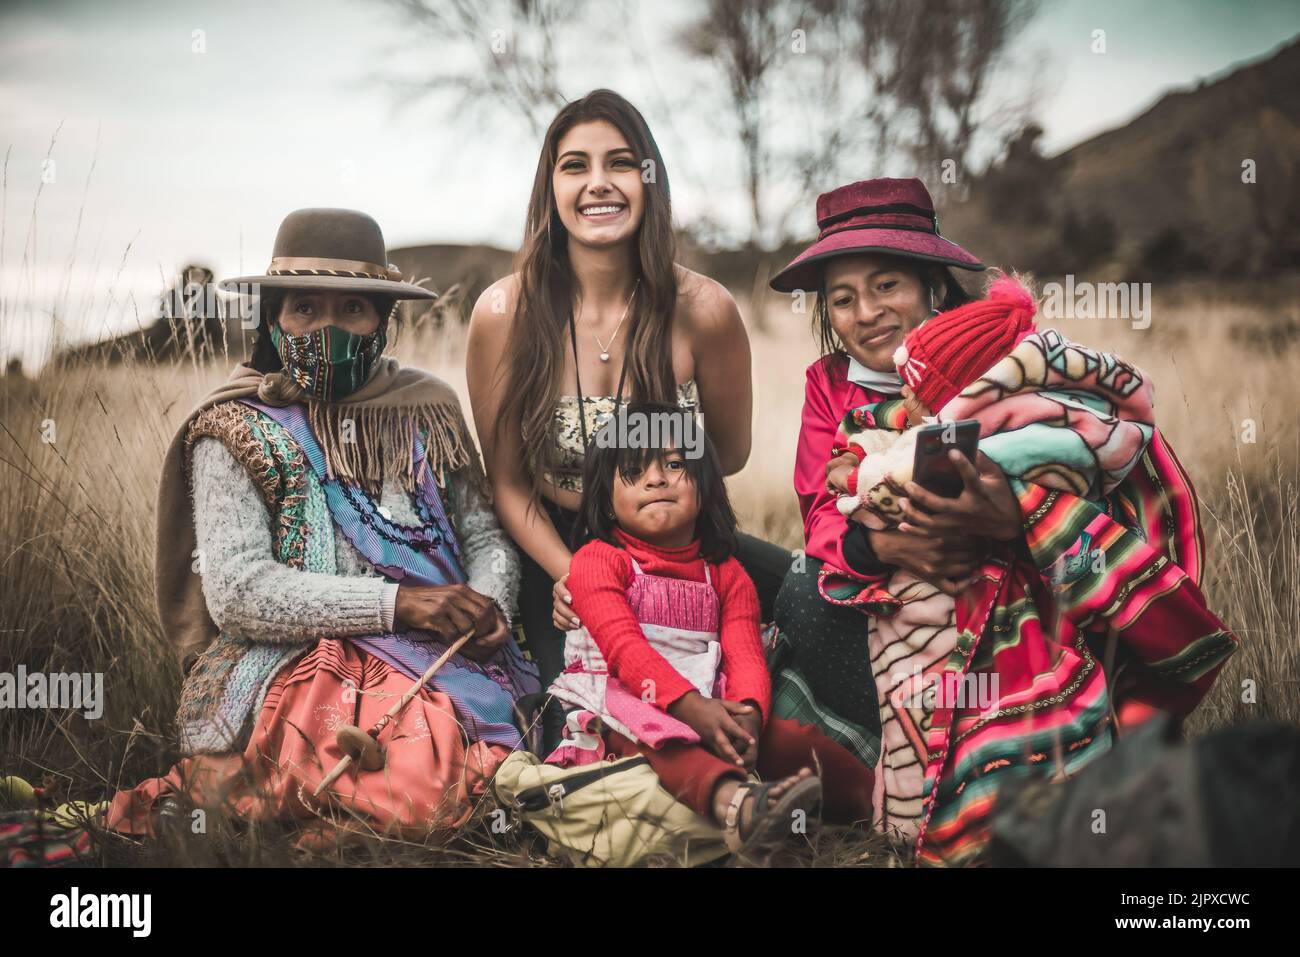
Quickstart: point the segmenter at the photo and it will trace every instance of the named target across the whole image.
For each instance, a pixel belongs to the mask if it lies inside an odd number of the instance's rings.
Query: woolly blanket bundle
[[[877,776],[877,827],[916,840],[921,859],[934,863],[967,861],[983,849],[996,781],[1050,759],[1063,775],[1107,751],[1115,724],[1140,719],[1157,706],[1185,714],[1204,693],[1237,641],[1207,609],[1197,587],[1203,543],[1192,486],[1154,426],[1152,388],[1143,374],[1114,355],[1087,349],[1050,330],[1032,335],[939,411],[938,421],[979,420],[982,451],[1003,469],[1022,506],[1028,553],[998,546],[978,574],[976,583],[956,601],[903,571],[867,577],[836,569],[823,570],[820,587],[828,601],[858,606],[869,613],[869,643],[882,713],[882,765]],[[895,400],[852,410],[844,424],[844,441],[877,451],[861,462],[856,493],[840,508],[874,527],[888,527],[898,520],[897,498],[912,469],[903,402]],[[1128,667],[1124,689],[1109,688],[1093,650],[1115,636],[1122,642],[1116,674]]]

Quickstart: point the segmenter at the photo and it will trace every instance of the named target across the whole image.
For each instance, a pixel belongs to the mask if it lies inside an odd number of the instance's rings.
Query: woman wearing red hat
[[[967,303],[945,267],[984,268],[971,255],[939,235],[930,197],[918,180],[876,180],[844,187],[818,198],[819,240],[771,282],[780,291],[818,291],[816,318],[826,356],[810,367],[795,477],[805,524],[807,569],[789,574],[776,606],[786,659],[775,664],[772,714],[816,724],[875,768],[881,757],[880,717],[887,717],[888,773],[876,774],[877,792],[906,780],[908,793],[875,794],[872,802],[906,824],[897,835],[914,841],[921,861],[960,864],[978,858],[987,844],[997,784],[1041,765],[1065,776],[1106,752],[1116,734],[1162,709],[1185,715],[1203,696],[1237,641],[1206,608],[1199,591],[1201,537],[1194,492],[1168,446],[1149,420],[1133,448],[1121,447],[1117,415],[1134,390],[1150,387],[1126,362],[1034,330],[1032,295],[1009,279],[992,284],[989,299]],[[949,421],[974,417],[996,463],[981,451],[974,465],[952,452],[964,489],[956,498],[941,498],[909,481],[890,506],[901,511],[902,523],[873,529],[845,516],[841,463],[856,463],[863,443],[847,431],[904,429],[910,408]],[[914,708],[909,697],[877,703],[878,688],[892,689],[894,671],[909,655],[956,693]],[[929,630],[907,624],[927,613],[908,604],[928,599],[898,591],[899,571],[949,598],[949,612]],[[1094,486],[1052,484],[1072,469],[1055,461],[1062,447],[1071,450],[1076,473],[1116,459],[1125,463]],[[1074,412],[1095,413],[1106,400],[1116,405],[1091,428],[1074,430]],[[1089,406],[1076,404],[1086,385],[1107,397]],[[1011,427],[1016,415],[1054,434]],[[962,700],[972,678],[987,699]],[[882,645],[885,620],[903,640]],[[1007,466],[1033,460],[1052,474]],[[941,642],[952,651],[926,657]]]
[[[789,713],[814,722],[870,765],[879,758],[880,728],[869,660],[864,656],[860,613],[826,604],[816,589],[822,566],[868,572],[887,564],[907,569],[955,593],[977,566],[979,535],[1010,539],[1020,530],[1013,496],[997,469],[985,465],[981,482],[962,503],[963,531],[926,537],[890,532],[867,533],[841,516],[826,482],[828,460],[834,457],[835,437],[847,411],[868,403],[898,398],[903,385],[892,358],[907,334],[940,309],[951,309],[970,300],[949,269],[984,270],[977,258],[939,234],[932,200],[924,185],[917,179],[880,179],[850,184],[818,197],[819,239],[770,281],[781,292],[818,294],[812,320],[824,356],[807,369],[806,393],[795,467],[795,485],[804,522],[806,562],[788,575],[777,601],[776,615],[793,653],[787,669],[799,678],[785,683]]]

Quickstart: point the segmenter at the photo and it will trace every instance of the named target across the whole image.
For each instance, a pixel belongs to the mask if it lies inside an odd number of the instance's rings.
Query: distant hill
[[[514,253],[487,245],[460,245],[444,244],[405,247],[389,250],[389,259],[402,270],[404,278],[418,280],[424,278],[431,280],[430,285],[444,295],[435,308],[437,313],[458,312],[462,320],[467,321],[473,305],[481,293],[496,280],[511,273],[514,268]],[[753,290],[764,291],[768,275],[795,255],[800,247],[792,245],[781,250],[762,252],[746,249],[713,251],[700,248],[683,237],[679,242],[678,261],[715,279],[738,295],[750,295]],[[408,316],[414,316],[431,307],[415,304]]]
[[[496,280],[511,273],[514,268],[514,253],[487,245],[460,245],[444,244],[405,247],[389,250],[389,259],[402,270],[404,278],[418,280],[424,278],[431,280],[430,285],[445,296],[438,306],[439,311],[458,311],[462,319],[467,321],[471,309],[480,294]],[[763,290],[769,274],[796,254],[798,246],[761,254],[749,249],[712,251],[699,248],[684,238],[679,242],[679,262],[715,279],[739,295],[749,295],[753,289]],[[412,315],[417,315],[423,307],[416,303]]]
[[[461,318],[467,320],[470,310],[480,294],[495,281],[512,271],[514,253],[493,246],[479,245],[432,244],[397,248],[389,251],[389,260],[399,268],[407,281],[429,280],[424,284],[438,291],[443,298],[431,309],[439,320],[446,311],[459,311]],[[407,315],[417,315],[432,308],[419,303],[406,305]]]
[[[226,321],[227,310],[216,290],[212,270],[200,264],[187,264],[181,271],[181,278],[158,297],[152,305],[154,321],[138,330],[102,340],[65,347],[58,352],[57,361],[74,363],[97,362],[112,364],[128,360],[173,361],[192,356],[202,359],[220,357],[241,360],[250,352],[255,334],[238,321]]]
[[[968,201],[950,203],[941,211],[941,227],[988,261],[1048,273],[1096,267],[1138,278],[1193,272],[1257,276],[1300,267],[1300,42],[1297,38],[1264,59],[1238,67],[1220,79],[1166,95],[1127,125],[1098,135],[1054,157],[1038,156],[1031,133],[1008,151],[1007,159],[973,184]],[[1253,159],[1255,183],[1243,183],[1243,162]]]

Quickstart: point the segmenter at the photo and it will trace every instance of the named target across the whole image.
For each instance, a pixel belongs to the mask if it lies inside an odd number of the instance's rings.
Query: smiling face
[[[380,317],[373,302],[361,293],[312,290],[290,290],[285,295],[278,317],[280,328],[286,335],[297,336],[309,334],[325,326],[331,325],[357,335],[366,335],[374,332],[379,328]]]
[[[846,351],[869,369],[879,372],[895,371],[893,354],[908,332],[931,314],[933,298],[914,265],[893,257],[874,255],[847,255],[828,260],[824,274],[825,289],[824,294],[831,325]]]
[[[557,146],[552,182],[557,213],[571,240],[591,247],[607,247],[630,239],[641,224],[644,207],[644,188],[639,161],[625,138],[614,125],[604,120],[578,123],[562,136]]]
[[[667,450],[659,458],[652,457],[642,466],[630,464],[616,476],[612,488],[612,505],[616,522],[628,534],[654,545],[667,548],[684,546],[694,539],[699,506],[697,489],[687,470],[685,458],[679,450]]]

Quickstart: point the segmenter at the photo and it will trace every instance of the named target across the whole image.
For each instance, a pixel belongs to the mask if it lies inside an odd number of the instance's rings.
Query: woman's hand
[[[898,530],[866,530],[872,548],[879,560],[908,572],[920,579],[931,583],[947,594],[956,596],[969,587],[974,572],[981,562],[983,550],[977,540],[971,536],[957,533],[923,533]]]
[[[394,614],[394,628],[428,631],[447,641],[454,641],[467,632],[472,632],[482,637],[496,631],[498,610],[491,600],[465,585],[432,586],[410,585],[403,583],[398,588]]]
[[[948,454],[963,482],[963,490],[957,498],[947,498],[933,493],[910,481],[904,486],[908,497],[900,499],[900,506],[907,519],[898,526],[900,530],[911,534],[944,536],[954,534],[989,538],[999,541],[1010,541],[1022,535],[1022,518],[1019,503],[1001,470],[980,451],[975,466],[960,452],[953,448]]]
[[[493,657],[510,638],[510,628],[504,614],[494,605],[495,616],[491,630],[484,633],[479,633],[462,647],[460,653],[474,661],[483,662]]]
[[[567,631],[580,627],[580,621],[571,607],[572,597],[566,586],[568,575],[568,572],[553,584],[553,624],[559,631]]]
[[[670,715],[688,725],[699,734],[702,746],[720,758],[741,767],[746,767],[744,754],[757,747],[757,738],[738,722],[738,718],[758,711],[750,705],[704,697],[696,691],[690,691],[673,702],[667,709]]]

